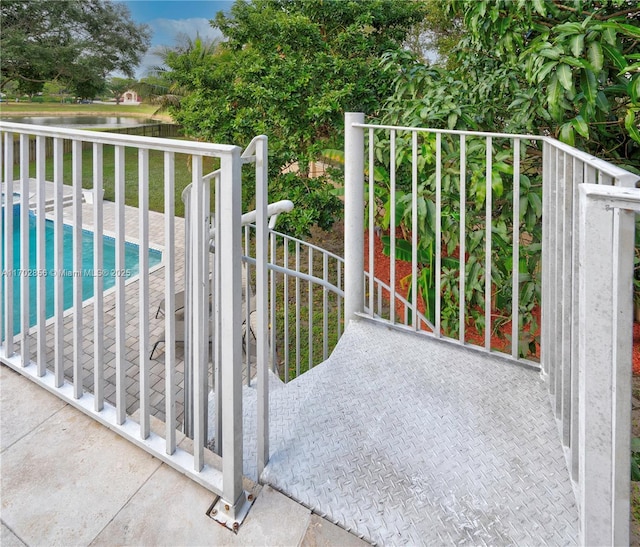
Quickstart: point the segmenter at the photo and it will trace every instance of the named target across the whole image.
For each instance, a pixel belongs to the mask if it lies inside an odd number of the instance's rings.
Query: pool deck
[[[139,372],[138,361],[139,346],[138,323],[138,307],[139,294],[137,278],[126,282],[126,302],[131,304],[132,312],[126,327],[126,358],[130,364],[126,374],[127,402],[127,414],[133,414],[139,406],[138,395]],[[103,335],[105,351],[105,399],[115,405],[115,359],[116,337],[115,314],[115,291],[111,289],[104,292],[104,326]],[[150,272],[149,341],[150,348],[157,341],[164,338],[164,317],[155,318],[157,308],[164,297],[164,262]],[[152,414],[162,421],[165,417],[164,380],[165,361],[164,345],[160,344],[151,361],[150,377]],[[83,307],[83,359],[87,366],[87,373],[83,381],[83,387],[93,393],[93,377],[90,364],[93,359],[94,332],[93,325],[94,305],[90,299]],[[176,290],[183,286],[184,270],[184,219],[177,216],[174,221],[176,246]],[[72,379],[73,349],[72,343],[74,316],[71,309],[65,312],[64,327],[64,337],[67,342],[64,346],[65,377]],[[150,246],[164,251],[164,213],[149,211]],[[137,242],[139,238],[139,208],[125,206],[125,236],[128,241]],[[103,201],[104,234],[115,235],[116,206],[113,202]],[[82,227],[91,231],[94,225],[93,206],[90,198],[84,201],[82,207]],[[54,356],[54,325],[50,323],[47,327],[47,350],[46,359],[48,369],[53,370]],[[176,347],[176,373],[179,384],[183,382],[183,347],[179,343]],[[72,201],[66,197],[63,213],[65,223],[73,223]],[[177,393],[177,420],[181,423],[183,410],[183,391],[180,386]],[[30,204],[35,205],[37,185],[35,180],[30,180]],[[32,361],[36,361],[36,336],[34,327],[30,348]],[[47,200],[52,199],[54,186],[52,182],[45,182],[45,194]],[[70,196],[71,187],[64,185],[65,196]],[[14,191],[19,192],[19,185],[14,181]]]
[[[245,480],[245,486],[256,495],[256,501],[237,535],[208,517],[206,513],[214,500],[213,494],[4,365],[0,365],[0,457],[2,462],[0,544],[4,547],[50,545],[230,545],[335,546],[358,547],[365,543],[268,486],[260,486]]]
[[[245,488],[256,496],[256,501],[237,535],[217,523],[206,514],[215,497],[212,493],[8,368],[0,364],[0,456],[2,463],[1,484],[1,545],[205,545],[331,545],[362,546],[364,542],[268,486],[261,486],[245,478]],[[115,295],[112,289],[104,297],[105,397],[108,402],[115,404]],[[138,407],[138,365],[139,340],[137,314],[133,313],[127,324],[127,414],[135,416]],[[155,312],[164,295],[164,265],[159,265],[150,275],[150,345],[164,336],[164,318],[155,319]],[[164,420],[164,349],[160,346],[151,364],[151,413],[158,420]],[[83,354],[87,366],[93,358],[93,304],[89,300],[83,307]],[[184,219],[175,218],[176,286],[181,287],[184,274]],[[73,357],[73,312],[65,312],[65,375],[71,380]],[[164,217],[163,213],[149,212],[151,246],[164,247]],[[125,207],[125,231],[127,240],[137,241],[139,232],[139,209]],[[182,421],[183,346],[176,347],[177,378],[180,384],[177,394],[177,429]],[[104,202],[104,233],[115,231],[115,204]],[[46,330],[48,368],[54,370],[54,327],[51,323]],[[138,309],[138,280],[126,283],[126,301]],[[83,228],[93,229],[93,204],[85,202],[82,207]],[[83,388],[93,392],[93,379],[88,366]],[[31,358],[35,361],[36,335],[32,329]],[[65,222],[72,221],[72,207],[64,207]],[[53,195],[53,183],[46,183],[47,196]],[[35,181],[32,181],[31,202],[35,200]],[[66,196],[72,188],[64,186]],[[179,435],[183,443],[191,442]]]

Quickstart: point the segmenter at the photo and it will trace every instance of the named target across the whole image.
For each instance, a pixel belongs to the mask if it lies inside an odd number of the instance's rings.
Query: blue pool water
[[[30,307],[29,311],[30,325],[35,325],[37,320],[36,291],[38,277],[45,276],[46,280],[46,317],[51,318],[54,313],[54,280],[57,275],[63,276],[64,310],[71,308],[73,304],[73,229],[71,225],[64,225],[63,234],[63,269],[61,273],[55,270],[54,261],[54,234],[53,221],[45,220],[45,271],[38,271],[36,261],[36,215],[29,210],[29,272],[21,272],[20,241],[20,205],[13,205],[13,245],[14,259],[12,267],[7,269],[4,264],[4,241],[2,245],[1,261],[3,273],[13,269],[14,333],[19,333],[21,325],[20,284],[22,275],[28,275],[30,282]],[[83,263],[82,288],[83,301],[93,297],[95,275],[93,261],[94,232],[82,229],[82,259]],[[103,236],[103,249],[104,263],[101,273],[105,290],[114,286],[116,277],[115,264],[115,239],[108,236]],[[139,274],[139,245],[126,242],[125,247],[125,267],[121,275],[126,278]],[[149,249],[149,267],[161,263],[162,253],[154,249]],[[2,220],[4,226],[5,208],[2,208]],[[4,282],[1,289],[4,294]]]

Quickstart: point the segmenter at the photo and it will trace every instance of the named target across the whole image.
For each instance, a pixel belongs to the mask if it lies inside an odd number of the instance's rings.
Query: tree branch
[[[599,17],[599,19],[603,20],[607,20],[616,17],[620,16],[625,15],[629,16],[638,13],[640,13],[640,7],[635,7],[637,8],[631,8],[624,10],[619,11],[609,15],[603,17]]]

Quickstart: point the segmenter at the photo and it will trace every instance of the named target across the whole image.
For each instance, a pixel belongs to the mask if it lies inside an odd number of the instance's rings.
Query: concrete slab
[[[3,523],[1,523],[0,528],[0,544],[3,547],[23,547],[26,545]]]
[[[348,547],[363,547],[369,544],[341,528],[318,516],[313,514],[306,533],[301,542],[299,547],[329,547],[333,546]]]
[[[261,491],[238,534],[241,545],[299,545],[303,538],[310,522],[311,511],[275,490],[269,486],[263,486]]]
[[[71,407],[66,406],[2,453],[2,521],[28,545],[88,545],[159,467],[161,462],[135,447],[120,437]],[[38,406],[39,397],[33,401],[34,407]]]
[[[209,545],[226,546],[239,545],[298,545],[303,537],[310,519],[310,511],[269,487],[262,489],[237,535],[206,515],[215,498],[213,494],[164,464],[145,484],[94,540],[91,546],[128,545],[179,545],[186,546]]]
[[[4,451],[17,441],[64,407],[66,403],[24,378],[18,373],[4,365],[0,365],[0,451]]]

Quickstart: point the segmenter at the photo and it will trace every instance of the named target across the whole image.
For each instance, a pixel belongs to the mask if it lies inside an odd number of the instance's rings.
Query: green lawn
[[[163,213],[164,209],[164,152],[151,150],[149,154],[149,209]],[[125,204],[138,207],[138,155],[137,150],[130,148],[125,148]],[[182,190],[191,182],[190,155],[175,154],[175,216],[184,216],[184,207],[181,197]],[[103,177],[104,199],[110,201],[115,201],[115,176],[114,147],[105,145],[103,149]],[[82,172],[83,188],[89,189],[93,188],[93,153],[92,149],[85,149],[82,155]],[[63,179],[65,184],[72,184],[72,154],[68,153],[63,156]],[[46,166],[45,179],[53,182],[53,161],[49,159]],[[204,172],[208,173],[215,169],[213,158],[204,158]],[[31,162],[29,168],[29,177],[35,177],[35,162]],[[17,164],[14,168],[14,178],[19,178],[19,167]]]

